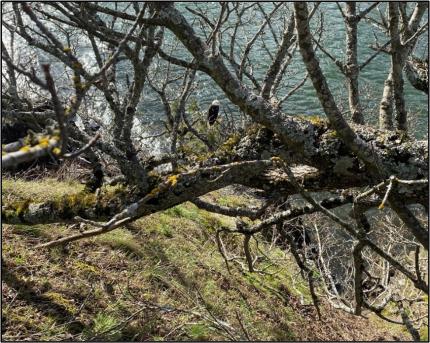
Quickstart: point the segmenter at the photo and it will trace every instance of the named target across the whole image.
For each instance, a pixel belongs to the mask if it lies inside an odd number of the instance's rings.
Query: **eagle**
[[[220,104],[218,100],[214,100],[208,110],[208,116],[207,114],[208,123],[211,127],[214,124],[218,116],[219,112]]]

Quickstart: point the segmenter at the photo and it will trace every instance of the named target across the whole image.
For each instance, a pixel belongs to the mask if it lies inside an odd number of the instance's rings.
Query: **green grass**
[[[191,340],[200,341],[206,341],[210,339],[210,331],[208,327],[203,323],[195,323],[197,324],[192,324],[187,327],[187,333]]]
[[[114,316],[103,312],[98,312],[94,319],[92,327],[86,332],[84,336],[88,337],[88,339],[94,339],[95,336],[99,340],[116,341],[121,338],[121,334],[118,327],[120,323],[118,319]]]
[[[2,199],[7,199],[8,197],[12,197],[16,199],[31,199],[35,202],[42,202],[54,199],[58,199],[67,194],[73,194],[78,193],[84,189],[84,185],[74,181],[66,182],[60,182],[55,179],[45,179],[37,181],[27,181],[19,179],[2,179]]]
[[[35,237],[39,237],[43,236],[43,234],[44,230],[37,226],[18,225],[14,225],[12,232],[18,234],[27,235]]]
[[[107,233],[96,238],[96,242],[102,245],[107,245],[115,249],[119,249],[125,253],[129,256],[138,257],[142,257],[142,251],[143,251],[142,247],[128,230],[124,229],[119,229]]]
[[[6,323],[3,338],[13,340],[100,340],[116,341],[175,340],[224,340],[229,339],[221,328],[214,328],[212,315],[232,326],[237,339],[244,339],[242,324],[252,340],[288,340],[306,338],[318,338],[317,333],[335,329],[316,323],[317,329],[308,327],[316,319],[304,313],[298,303],[302,293],[306,303],[310,302],[306,283],[302,280],[292,259],[276,247],[270,249],[266,243],[260,243],[260,247],[275,265],[268,267],[271,262],[264,260],[257,262],[256,269],[266,268],[267,274],[249,273],[236,263],[230,262],[231,273],[227,270],[224,260],[218,251],[214,231],[222,226],[234,227],[234,219],[204,211],[188,202],[170,209],[142,218],[131,224],[97,237],[49,250],[34,249],[35,243],[72,233],[65,225],[4,225],[2,246],[3,298],[2,314]],[[6,196],[18,198],[30,196],[42,201],[52,194],[57,197],[79,190],[66,183],[48,181],[26,182],[8,180]],[[245,205],[248,197],[219,191],[207,196],[215,203],[220,196],[224,205],[235,206]],[[242,236],[224,235],[223,240],[229,254],[241,257],[244,264]],[[337,313],[336,323],[355,323],[356,318]],[[257,253],[255,242],[251,240],[252,255]],[[144,310],[133,315],[139,308]],[[165,307],[176,310],[166,311]]]
[[[428,326],[423,326],[420,331],[420,337],[421,341],[425,341],[428,342],[429,338],[428,336],[429,330]]]
[[[244,196],[232,195],[224,195],[217,198],[217,202],[221,205],[223,206],[236,207],[249,206],[249,200],[248,198]]]

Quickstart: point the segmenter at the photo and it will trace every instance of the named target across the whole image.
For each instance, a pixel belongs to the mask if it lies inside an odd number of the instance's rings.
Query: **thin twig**
[[[252,341],[252,340],[241,319],[238,311],[236,309],[235,311],[236,317],[238,321],[240,326],[241,326],[242,330],[244,333],[248,341]]]
[[[66,150],[68,137],[67,128],[65,124],[65,114],[64,109],[58,97],[57,92],[54,81],[50,72],[50,64],[43,64],[42,67],[45,76],[47,88],[51,95],[52,101],[54,106],[54,110],[57,120],[61,136],[61,154],[64,154]]]
[[[74,152],[65,154],[63,156],[64,158],[69,159],[74,158],[80,155],[85,152],[93,146],[101,136],[100,132],[99,134],[98,132],[85,146],[78,150]]]
[[[383,209],[391,191],[392,191],[393,187],[393,183],[395,179],[394,175],[393,177],[392,175],[389,180],[389,184],[388,185],[387,190],[381,203],[378,208],[381,209]]]

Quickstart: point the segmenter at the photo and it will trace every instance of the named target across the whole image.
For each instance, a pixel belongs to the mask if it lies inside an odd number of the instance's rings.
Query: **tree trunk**
[[[393,110],[393,81],[392,72],[391,69],[389,75],[384,83],[384,87],[379,109],[379,125],[380,129],[389,130],[393,130],[393,122],[392,118]]]
[[[357,59],[357,31],[358,19],[356,16],[356,2],[346,2],[346,9],[346,59],[345,72],[347,79],[349,95],[349,106],[351,113],[353,122],[360,124],[364,124],[364,119],[360,102],[358,78],[359,70]]]
[[[394,100],[396,108],[396,113],[395,117],[397,129],[407,131],[407,114],[405,106],[403,84],[404,86],[403,75],[403,67],[405,63],[406,55],[405,47],[401,43],[399,29],[399,6],[397,2],[389,2],[389,18],[391,45],[391,64]]]

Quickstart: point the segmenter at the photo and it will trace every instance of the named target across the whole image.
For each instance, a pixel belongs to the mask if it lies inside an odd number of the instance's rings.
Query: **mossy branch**
[[[67,243],[111,231],[127,223],[135,220],[147,215],[166,209],[214,190],[218,189],[260,173],[272,165],[272,160],[260,160],[256,161],[250,161],[233,163],[226,165],[198,169],[191,172],[170,176],[141,199],[128,206],[122,211],[118,213],[105,223],[101,223],[75,217],[75,221],[81,221],[99,228],[95,230],[91,230],[78,234],[58,239],[38,246],[39,247],[50,247]]]

